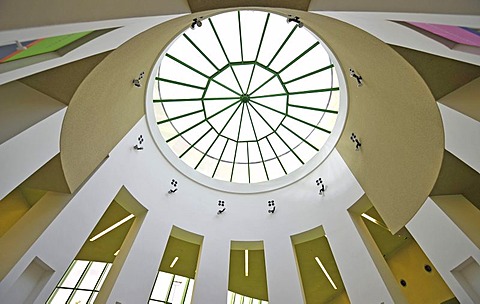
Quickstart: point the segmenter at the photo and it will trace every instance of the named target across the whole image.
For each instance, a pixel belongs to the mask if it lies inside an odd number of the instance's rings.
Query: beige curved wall
[[[395,232],[402,228],[415,214],[428,196],[437,178],[442,162],[444,142],[443,127],[439,111],[430,90],[415,69],[397,53],[387,45],[369,34],[340,21],[321,16],[298,12],[305,24],[314,31],[333,51],[338,60],[345,75],[349,75],[349,68],[355,69],[364,79],[364,85],[358,88],[354,79],[347,79],[347,88],[349,96],[349,110],[344,132],[337,145],[338,150],[391,231]],[[357,135],[362,143],[361,150],[356,152],[350,138],[352,131]]]
[[[405,225],[422,205],[433,187],[442,163],[444,142],[442,122],[434,99],[428,87],[413,67],[387,45],[370,35],[345,23],[326,17],[305,12],[277,9],[279,13],[289,14],[294,13],[332,49],[341,65],[344,74],[348,76],[348,68],[352,67],[364,77],[365,85],[359,89],[353,79],[347,79],[347,88],[349,96],[349,111],[346,126],[337,148],[390,229],[395,232]],[[66,114],[61,139],[61,158],[66,180],[72,190],[78,187],[95,169],[119,141],[144,114],[145,87],[138,89],[132,86],[131,81],[142,71],[151,74],[150,70],[163,48],[179,33],[183,30],[196,15],[188,15],[159,25],[135,37],[110,54],[88,75],[72,98]],[[349,137],[352,132],[356,133],[362,142],[362,150],[356,153]],[[209,11],[201,15],[208,16],[219,11]]]

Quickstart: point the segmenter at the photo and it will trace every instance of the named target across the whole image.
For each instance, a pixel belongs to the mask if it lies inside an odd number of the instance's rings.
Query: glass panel
[[[97,262],[93,262],[90,266],[80,285],[79,286],[80,289],[88,289],[92,290],[94,289],[97,282],[101,275],[106,263]]]
[[[168,301],[173,304],[181,304],[184,292],[187,287],[186,284],[188,279],[184,277],[176,275],[173,282],[172,283],[172,287],[169,296]]]
[[[88,291],[76,290],[70,302],[70,303],[81,304],[86,304],[92,292],[90,291]]]
[[[84,261],[78,260],[73,262],[73,266],[67,271],[66,277],[60,285],[62,287],[71,287],[71,288],[75,287],[81,276],[84,271],[88,265],[89,261]]]
[[[67,289],[57,288],[47,303],[50,304],[65,304],[73,290],[71,289]]]
[[[112,265],[113,264],[109,263],[106,268],[105,271],[98,284],[98,286],[96,286],[96,290],[100,290],[100,289],[104,282],[112,266]]]
[[[89,301],[89,303],[94,303],[95,300],[98,295],[98,292],[93,292],[93,293]]]
[[[167,100],[156,100],[154,106],[160,132],[173,150],[188,165],[206,175],[217,179],[242,183],[254,183],[276,178],[295,170],[312,158],[325,142],[328,132],[319,136],[313,136],[318,126],[331,132],[337,117],[337,113],[326,113],[320,109],[337,110],[339,97],[337,76],[328,54],[319,41],[307,30],[298,27],[295,22],[285,23],[285,17],[258,11],[235,11],[214,16],[203,21],[204,26],[193,31],[189,29],[170,46],[160,66],[158,74],[161,78],[156,84],[153,95]],[[276,167],[272,173],[265,174],[265,167]],[[277,156],[283,159],[282,164],[275,160]],[[272,163],[263,167],[262,161]],[[295,156],[291,150],[298,152],[299,157]],[[247,143],[251,151],[245,151]],[[308,144],[301,140],[308,138]],[[249,168],[248,163],[256,164]],[[257,142],[262,146],[258,149]]]
[[[161,272],[159,272],[152,292],[151,299],[159,300],[164,301],[166,300],[172,282],[173,276],[172,274]]]
[[[192,279],[190,279],[187,291],[185,297],[184,304],[190,304],[192,299],[194,286],[194,280]]]

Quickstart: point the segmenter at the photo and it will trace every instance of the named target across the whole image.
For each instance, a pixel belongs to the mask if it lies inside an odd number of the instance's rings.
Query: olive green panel
[[[294,245],[297,261],[306,302],[308,304],[315,304],[326,303],[340,296],[345,290],[341,277],[328,242],[327,237],[323,236],[309,241]],[[334,289],[316,261],[314,257],[318,257],[338,289]],[[347,296],[346,301],[337,300],[337,303],[350,303]]]
[[[126,222],[99,238],[92,242],[89,239],[131,214],[128,212],[115,201],[113,201],[107,209],[87,239],[75,258],[75,259],[92,261],[107,262],[112,263],[115,258],[114,254],[121,246],[134,220],[132,219]]]
[[[362,218],[366,226],[373,238],[383,256],[386,258],[390,257],[392,255],[403,246],[407,244],[411,238],[411,236],[407,231],[406,235],[397,234],[393,235],[390,231],[383,227],[364,218]],[[376,210],[376,209],[372,207],[365,213],[377,220],[384,225],[383,220]]]
[[[310,0],[299,0],[295,1],[287,0],[188,0],[188,3],[192,12],[197,12],[210,10],[224,8],[251,7],[279,7],[300,10],[307,11],[310,4]]]
[[[1,200],[0,201],[0,237],[4,235],[7,230],[11,227],[29,210],[30,206],[23,196],[19,188],[16,188],[10,193]]]
[[[27,203],[31,206],[32,206],[38,202],[47,192],[47,191],[36,189],[27,188],[23,184],[18,187],[20,190]]]
[[[458,61],[426,53],[419,51],[398,46],[391,45],[391,47],[410,63],[417,71],[427,84],[436,100],[437,100],[461,87],[476,78],[480,77],[480,66],[473,65],[468,63]]]
[[[445,150],[441,169],[435,185],[431,193],[431,196],[462,194],[464,196],[480,210],[480,174],[449,152]]]
[[[66,182],[64,178],[63,170],[60,159],[60,154],[57,154],[33,174],[28,178],[24,181],[23,185],[30,188],[59,192],[67,193],[71,193]]]
[[[230,258],[229,275],[228,290],[243,295],[257,299],[268,301],[268,292],[266,274],[266,270],[264,250],[249,250],[248,264],[249,271],[248,276],[245,276],[245,250],[230,250]]]
[[[170,273],[194,279],[200,250],[200,245],[192,243],[170,236],[168,240],[167,245],[160,264],[159,270],[161,271]],[[170,266],[175,257],[178,257],[178,259],[174,266],[171,269]],[[153,239],[152,242],[156,242]]]
[[[438,303],[451,298],[453,294],[422,250],[410,234],[406,229],[402,229],[401,233],[393,235],[384,227],[382,218],[373,207],[366,212],[367,214],[380,222],[380,224],[374,223],[364,218],[362,218],[367,228],[386,261],[396,280],[409,303]],[[425,271],[424,265],[429,265],[434,269],[430,273]],[[407,283],[406,288],[399,284],[403,278]]]
[[[104,59],[110,52],[106,52],[64,65],[21,79],[19,81],[61,102],[68,105],[72,97],[80,84],[96,65]]]
[[[115,19],[138,17],[153,16],[188,13],[189,11],[187,0],[143,0],[140,2],[128,0],[105,0],[101,1],[83,0],[57,1],[59,0],[40,0],[36,1],[26,0],[1,0],[0,13],[0,30],[7,30],[32,27],[63,24],[82,22],[99,21]]]
[[[454,295],[442,278],[429,259],[414,240],[410,240],[406,245],[402,247],[386,260],[388,265],[401,289],[409,303],[436,304],[451,299]],[[426,264],[432,268],[431,273],[425,270]],[[404,287],[399,284],[402,279],[408,284]]]
[[[443,126],[438,108],[428,87],[412,66],[386,44],[369,34],[343,22],[322,16],[301,12],[296,12],[308,28],[320,37],[334,53],[346,78],[349,105],[347,119],[343,133],[337,145],[337,149],[392,233],[400,230],[416,213],[428,196],[436,180],[442,162],[444,142]],[[349,68],[352,68],[364,78],[363,87],[357,87],[356,81],[349,77]],[[353,131],[362,143],[361,151],[356,151],[350,137]]]
[[[480,122],[480,77],[473,80],[457,90],[447,95],[438,101],[451,108]]]

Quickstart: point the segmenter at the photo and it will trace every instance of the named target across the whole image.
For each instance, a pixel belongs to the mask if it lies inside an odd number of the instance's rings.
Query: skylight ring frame
[[[198,179],[199,175],[195,171],[194,175],[198,177],[194,178],[199,182],[208,186],[212,186],[213,188],[220,189],[225,189],[226,191],[239,192],[260,192],[264,191],[256,188],[268,188],[275,187],[277,186],[273,186],[272,182],[276,182],[274,184],[287,184],[290,182],[285,182],[286,178],[281,177],[278,179],[272,180],[268,182],[269,183],[262,182],[255,184],[240,184],[232,183],[232,186],[228,183],[226,184],[221,181],[208,179],[208,177],[206,180],[202,178]],[[341,70],[337,70],[337,74],[339,79],[339,87],[342,87],[342,94],[340,94],[340,99],[343,100],[343,106],[340,107],[346,110],[346,99],[344,95],[346,94],[345,90],[344,89],[344,79],[343,81]],[[342,114],[343,118],[342,117],[343,122],[339,123],[338,119],[337,118],[337,122],[332,130],[332,134],[333,133],[339,134],[338,130],[334,132],[333,131],[337,126],[337,130],[339,124],[341,129],[343,128],[343,124],[345,116],[346,116],[345,113],[341,113],[340,110],[337,112]],[[327,101],[325,106],[323,106],[323,108],[328,109],[330,105],[332,98],[333,91],[329,91],[328,94],[328,99],[325,99],[323,96],[322,99]],[[338,140],[338,136],[335,136],[337,137],[333,142],[333,144],[331,143],[327,145],[330,147],[327,152],[323,151],[321,154],[323,155],[322,159],[331,152],[336,141],[337,140]],[[289,177],[292,177],[294,175],[298,177],[299,175],[299,171],[312,170],[310,169],[306,169],[305,166],[304,166],[299,169],[289,174]],[[216,160],[220,158],[222,162],[228,162],[228,160],[223,159],[222,155],[216,157],[212,157],[212,156],[208,154],[204,157],[206,158]],[[288,151],[284,153],[277,156],[272,156],[269,158],[265,158],[265,162],[269,161],[270,160],[274,160],[284,155],[289,153]],[[250,159],[248,163],[251,164],[260,163],[260,161],[255,161],[250,154]],[[243,188],[240,186],[248,186],[248,190],[244,191],[239,191],[238,187]],[[321,112],[318,121],[322,120],[326,113],[327,112]],[[310,129],[307,135],[308,139],[310,137],[314,131],[314,129]],[[262,139],[264,138],[267,139],[272,136],[273,132],[270,133],[265,135]],[[295,149],[299,146],[303,144],[303,142],[299,141],[296,145],[292,146]],[[231,67],[232,63],[228,63],[223,67],[219,69],[228,69],[227,65]],[[263,64],[260,62],[251,63],[259,66]],[[333,80],[330,77],[330,87],[332,87]],[[231,139],[228,139],[228,140],[229,141],[225,140],[225,147]],[[174,160],[173,161],[178,168],[178,162]],[[243,162],[237,162],[237,164],[247,164],[247,162],[241,163]],[[313,168],[317,165],[311,165],[307,167]],[[190,170],[186,168],[182,168],[181,172],[185,172],[184,171],[183,169],[187,169],[188,172]],[[327,53],[329,53],[332,57],[332,53],[327,49]],[[164,153],[163,149],[161,149],[163,154],[173,154],[171,153]],[[291,104],[296,105],[294,104],[299,104],[299,103],[295,101]],[[316,158],[314,159],[319,159],[318,155],[317,155],[313,157]],[[333,69],[332,69],[329,74],[332,75],[333,73]],[[298,92],[292,92],[295,94],[304,93]],[[291,78],[289,80],[284,82],[286,82],[290,81],[294,78],[289,77]],[[276,127],[277,131],[281,125],[280,125]],[[166,146],[161,144],[160,144],[158,142],[159,146]],[[316,160],[315,161],[318,166],[319,162]],[[278,181],[281,179],[285,180],[282,182]],[[257,187],[253,187],[256,189],[252,189],[252,186],[259,186]],[[290,100],[289,103],[288,107],[290,110]],[[172,162],[172,160],[168,157],[167,159]],[[244,58],[244,62],[249,61]],[[157,66],[157,68],[160,64],[158,61]],[[219,71],[218,70],[214,72],[216,72],[218,75]],[[189,172],[188,175],[190,177],[191,172]],[[242,141],[245,142],[253,142],[251,141]],[[156,130],[152,130],[154,134]],[[285,96],[290,97],[290,94]],[[323,43],[320,44],[325,47]],[[316,123],[312,123],[317,125],[318,123],[314,122]],[[283,79],[281,83],[284,83]],[[194,147],[195,150],[198,147]],[[325,150],[323,148],[319,150]],[[181,165],[180,167],[186,167]],[[270,185],[266,187],[266,184]],[[209,184],[213,184],[214,185],[209,185]],[[309,93],[311,92],[307,92],[305,93]],[[212,129],[216,130],[215,128]],[[336,60],[333,61],[336,62]],[[164,105],[163,102],[162,105]]]

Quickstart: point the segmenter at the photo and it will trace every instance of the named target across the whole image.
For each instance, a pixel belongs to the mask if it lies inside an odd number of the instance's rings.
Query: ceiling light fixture
[[[108,228],[104,230],[90,239],[92,242],[106,234],[116,228],[134,217],[133,213],[132,215],[131,213],[130,215],[121,220]]]
[[[114,253],[114,256],[117,256],[119,253],[120,249],[118,250]]]
[[[330,276],[319,259],[318,257],[315,257],[315,259],[318,264],[321,268],[327,278],[334,289],[338,289],[337,288],[335,284]]]
[[[387,230],[389,230],[387,226],[381,222],[365,213],[362,213],[361,216],[366,219],[370,221]]]
[[[178,260],[179,258],[180,257],[176,256],[170,265],[170,269],[171,267],[172,269]]]
[[[245,276],[248,276],[249,275],[248,262],[248,258],[249,258],[248,254],[248,250],[245,250]]]

